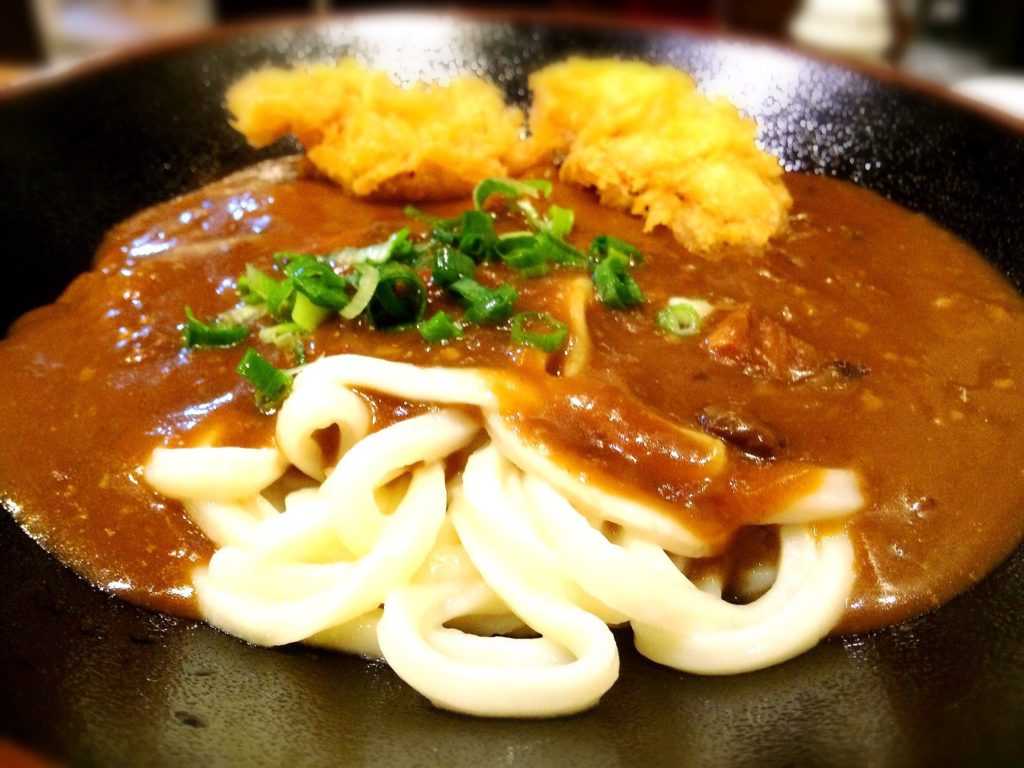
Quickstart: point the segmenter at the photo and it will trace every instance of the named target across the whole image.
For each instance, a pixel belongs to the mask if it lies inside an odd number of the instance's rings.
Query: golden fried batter
[[[647,230],[666,225],[687,248],[700,253],[721,245],[760,246],[786,227],[791,200],[777,160],[756,146],[756,125],[724,99],[709,99],[696,91],[690,77],[672,68],[636,62],[571,59],[532,74],[531,137],[525,140],[522,111],[505,105],[496,86],[467,76],[443,85],[398,86],[383,72],[370,72],[349,58],[336,65],[318,65],[288,70],[268,68],[247,75],[226,94],[235,127],[255,146],[263,146],[291,132],[301,141],[313,166],[356,195],[421,200],[444,199],[466,195],[481,178],[514,174],[538,159],[557,162],[562,179],[596,189],[602,202],[644,217]]]
[[[264,146],[291,132],[301,141],[309,159],[320,171],[356,195],[420,200],[452,198],[468,194],[482,177],[509,175],[509,155],[518,148],[524,125],[522,111],[505,105],[498,88],[477,78],[461,77],[444,86],[419,83],[405,89],[391,81],[385,73],[368,71],[350,58],[335,65],[318,65],[288,70],[269,68],[250,73],[228,90],[227,105],[235,119],[233,124],[253,146]]]
[[[792,200],[784,185],[778,160],[755,145],[756,125],[723,98],[709,99],[696,91],[691,78],[674,68],[631,62],[574,58],[533,73],[529,81],[534,96],[529,120],[536,151],[561,161],[560,178],[596,189],[602,202],[645,217],[648,231],[661,224],[670,228],[678,240],[695,252],[723,244],[759,246],[785,227]]]

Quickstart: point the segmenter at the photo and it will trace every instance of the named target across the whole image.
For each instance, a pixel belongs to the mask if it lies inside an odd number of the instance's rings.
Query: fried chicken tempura
[[[559,161],[561,179],[596,189],[602,202],[644,217],[647,231],[664,224],[689,249],[702,252],[722,244],[759,247],[786,227],[792,200],[784,185],[778,160],[756,146],[756,125],[724,98],[710,99],[697,92],[689,76],[671,67],[611,60],[573,59],[544,68],[529,77],[534,100],[529,119],[535,151]]]
[[[461,77],[444,86],[418,83],[407,89],[396,84],[383,72],[369,71],[350,58],[335,65],[318,65],[288,70],[269,68],[250,73],[232,86],[227,93],[227,105],[234,117],[233,125],[253,146],[262,147],[290,133],[300,140],[310,161],[319,171],[356,195],[411,200],[439,200],[468,195],[481,178],[510,174],[510,157],[519,147],[525,121],[520,109],[506,106],[497,87],[473,77]]]
[[[417,84],[403,89],[382,72],[368,71],[350,58],[336,65],[317,65],[287,70],[268,68],[249,74],[229,89],[226,102],[234,117],[233,125],[255,146],[263,146],[289,133],[298,137],[314,167],[356,195],[413,200],[441,200],[467,195],[481,178],[514,175],[540,160],[556,162],[562,179],[596,190],[602,202],[644,217],[647,231],[663,225],[689,250],[704,253],[722,245],[758,247],[786,228],[791,201],[777,159],[756,146],[756,125],[723,98],[710,99],[697,92],[690,77],[676,69],[637,62],[573,59],[544,68],[529,77],[533,95],[529,138],[525,139],[522,110],[506,105],[496,86],[476,78],[461,77],[446,85]]]

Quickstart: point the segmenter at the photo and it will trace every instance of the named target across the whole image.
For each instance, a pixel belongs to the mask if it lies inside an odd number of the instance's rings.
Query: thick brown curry
[[[857,469],[870,502],[848,525],[857,548],[858,578],[841,630],[852,631],[888,624],[930,609],[982,577],[1012,550],[1024,531],[1024,389],[1024,302],[974,251],[928,220],[847,183],[792,174],[786,180],[795,202],[790,230],[762,252],[724,251],[709,257],[692,256],[668,236],[643,234],[639,221],[598,205],[590,193],[556,184],[553,200],[577,213],[572,241],[584,244],[603,232],[639,245],[646,263],[633,271],[647,301],[625,313],[591,302],[586,314],[592,349],[588,367],[572,377],[559,376],[561,362],[510,345],[506,331],[481,327],[448,346],[427,346],[415,331],[386,333],[350,324],[321,325],[309,345],[312,355],[352,352],[430,365],[506,367],[512,373],[503,395],[510,422],[596,481],[662,502],[708,538],[724,544],[758,517],[758,499],[800,488],[802,462]],[[20,319],[0,350],[0,488],[19,521],[40,543],[93,582],[143,606],[196,616],[190,574],[213,550],[177,503],[159,497],[141,481],[142,468],[154,447],[204,444],[269,445],[275,422],[254,407],[250,388],[235,372],[240,350],[183,350],[179,328],[185,306],[208,318],[236,303],[235,280],[249,262],[266,268],[277,250],[318,253],[372,243],[409,224],[400,206],[354,200],[329,183],[284,174],[275,179],[245,174],[143,212],[112,230],[97,256],[95,270],[79,277],[59,300]],[[673,423],[726,436],[739,471],[726,488],[707,494],[687,464],[672,460]],[[512,281],[520,292],[519,309],[545,309],[559,315],[579,274],[567,270],[542,279],[519,279],[493,264],[477,277]],[[671,296],[701,297],[718,307],[697,338],[670,338],[658,330],[653,317]],[[379,426],[419,407],[368,394]],[[467,206],[464,201],[431,209],[447,216]],[[278,352],[254,342],[271,360]]]

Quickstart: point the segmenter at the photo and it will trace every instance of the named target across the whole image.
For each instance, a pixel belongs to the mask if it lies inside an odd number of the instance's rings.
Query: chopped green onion
[[[535,277],[547,274],[549,270],[548,260],[539,246],[536,235],[528,234],[517,234],[501,238],[498,245],[497,251],[502,260],[510,266],[520,271],[524,276]]]
[[[478,263],[491,259],[495,254],[498,238],[495,232],[491,215],[483,211],[467,210],[455,218],[434,220],[428,246],[446,246],[458,249]]]
[[[262,302],[267,302],[269,296],[278,282],[251,264],[247,264],[245,275],[239,278],[238,283],[239,292],[245,302],[252,304]]]
[[[380,272],[376,267],[368,265],[357,266],[357,280],[355,293],[347,305],[339,311],[342,318],[349,320],[354,319],[366,308],[373,296],[379,282]]]
[[[290,260],[284,268],[285,274],[293,280],[296,290],[315,305],[333,310],[338,310],[344,307],[349,300],[343,279],[324,261],[314,256],[298,255]]]
[[[390,252],[387,241],[359,248],[353,247],[346,247],[332,253],[330,257],[334,263],[349,265],[366,263],[373,264],[382,264],[389,260]]]
[[[257,304],[249,304],[243,303],[235,306],[218,314],[215,323],[219,325],[237,325],[250,326],[258,319],[266,313],[266,308]]]
[[[331,254],[331,259],[336,262],[348,264],[370,264],[379,265],[392,261],[409,261],[414,255],[415,249],[410,237],[408,228],[404,228],[394,233],[385,241],[360,248],[348,247]]]
[[[547,312],[526,311],[518,313],[512,316],[511,338],[514,343],[536,347],[547,353],[553,353],[563,347],[568,337],[568,327]]]
[[[523,216],[532,231],[536,232],[543,231],[547,225],[547,221],[540,216],[530,201],[516,199],[508,202],[506,206]]]
[[[403,210],[403,214],[407,217],[427,224],[433,227],[444,221],[438,217],[429,214],[412,205],[407,205]]]
[[[256,401],[261,410],[269,411],[275,409],[287,395],[291,387],[292,377],[284,371],[278,369],[255,350],[250,347],[244,355],[236,370],[244,378],[253,386],[256,392]]]
[[[555,238],[564,238],[571,232],[574,222],[574,211],[552,204],[548,209],[546,222],[543,229]]]
[[[552,203],[545,216],[540,216],[530,200],[519,197],[506,196],[506,208],[519,213],[525,220],[533,232],[544,232],[556,238],[563,238],[571,232],[574,221],[574,212]],[[550,196],[550,182],[543,189],[545,195]],[[542,180],[532,182],[525,182],[531,184],[541,184]],[[536,197],[535,194],[528,197]]]
[[[642,291],[629,273],[629,259],[621,252],[613,251],[594,268],[592,279],[598,296],[602,302],[613,308],[624,309],[636,306],[644,301]]]
[[[305,293],[297,293],[295,302],[292,312],[292,320],[303,331],[310,332],[316,329],[332,313],[331,309],[315,304]]]
[[[471,257],[456,249],[442,246],[434,253],[432,269],[432,275],[434,282],[441,286],[446,287],[463,278],[473,278],[476,264]]]
[[[481,211],[464,211],[459,220],[455,242],[459,250],[472,258],[478,263],[489,259],[494,253],[498,243],[498,239],[493,227],[493,221],[489,214]]]
[[[295,282],[289,278],[277,283],[270,289],[266,300],[267,308],[276,319],[283,321],[289,320],[295,298]]]
[[[518,180],[506,178],[487,178],[478,183],[474,190],[473,197],[474,205],[477,210],[482,210],[485,202],[492,194],[498,194],[506,198],[507,203],[513,201],[519,197],[535,198],[540,194],[550,196],[552,189],[552,182],[543,179],[527,180]]]
[[[429,235],[430,243],[437,245],[445,245],[453,247],[457,247],[457,242],[458,238],[457,233],[462,217],[444,219],[437,219],[433,222],[431,231]]]
[[[678,336],[693,336],[700,332],[703,320],[702,314],[693,304],[683,301],[670,304],[658,312],[656,319],[657,325],[668,333]]]
[[[285,348],[296,343],[301,332],[301,328],[294,322],[288,322],[262,328],[259,332],[258,337],[264,343],[271,344],[280,348]]]
[[[518,294],[512,287],[503,283],[482,301],[472,303],[467,309],[466,316],[469,320],[479,325],[490,324],[496,325],[503,322],[511,316]]]
[[[464,299],[469,303],[486,299],[491,290],[471,278],[463,278],[452,284],[449,289]]]
[[[301,342],[297,341],[294,345],[292,350],[297,366],[303,366],[307,363],[307,359],[305,345]]]
[[[408,228],[403,228],[391,236],[386,243],[389,245],[389,260],[406,263],[410,262],[416,255],[416,250],[413,242],[410,238],[410,233]]]
[[[549,270],[549,262],[574,267],[587,267],[588,261],[587,256],[565,241],[547,232],[542,231],[536,234],[524,233],[510,234],[501,238],[496,251],[504,262],[521,271],[525,276],[534,277],[547,274]]]
[[[502,323],[511,316],[518,294],[510,285],[504,283],[495,289],[490,289],[469,278],[463,278],[452,284],[449,289],[467,301],[466,317],[472,322],[481,325],[496,325]]]
[[[547,259],[554,262],[566,266],[582,268],[589,266],[589,260],[586,255],[564,240],[547,232],[542,232],[537,235],[539,246]]]
[[[629,243],[608,235],[601,235],[596,237],[591,243],[589,249],[589,255],[595,261],[600,261],[616,252],[628,258],[631,267],[643,261],[643,255],[639,248]]]
[[[185,346],[189,348],[214,347],[230,347],[236,345],[246,338],[249,332],[248,328],[244,326],[223,324],[217,322],[210,324],[198,320],[194,317],[190,308],[185,307],[186,321],[181,327]]]
[[[295,260],[310,259],[317,259],[315,255],[303,252],[281,251],[273,253],[273,258],[276,265],[283,270],[289,263]]]
[[[455,322],[443,311],[439,311],[426,321],[419,323],[418,328],[421,335],[427,343],[436,343],[463,337],[463,332],[461,326]]]
[[[422,318],[426,303],[426,289],[414,270],[405,265],[397,263],[388,263],[381,266],[378,284],[368,306],[369,317],[377,329],[395,329],[415,323]]]
[[[659,312],[656,318],[657,324],[664,330],[675,335],[684,336],[690,336],[699,333],[704,319],[714,311],[715,307],[704,299],[683,297],[671,297],[668,302],[666,307]]]

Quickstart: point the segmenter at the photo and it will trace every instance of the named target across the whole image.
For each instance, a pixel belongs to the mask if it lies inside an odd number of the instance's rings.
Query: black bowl
[[[704,678],[676,673],[643,660],[622,642],[622,678],[595,710],[564,720],[531,722],[476,720],[436,711],[383,666],[304,648],[256,649],[198,624],[147,613],[94,590],[44,553],[5,515],[0,515],[0,734],[64,762],[86,765],[324,765],[378,763],[390,765],[763,765],[1022,764],[1024,755],[1024,549],[968,593],[930,615],[875,634],[833,640],[780,667],[730,678]],[[725,94],[759,119],[763,142],[791,168],[853,180],[939,221],[974,245],[1019,287],[1024,283],[1024,135],[1018,126],[882,72],[851,68],[760,44],[672,30],[549,18],[488,21],[400,15],[274,25],[224,32],[98,62],[0,94],[0,228],[8,267],[0,312],[4,326],[24,310],[55,298],[73,276],[87,267],[105,229],[131,213],[289,147],[253,152],[227,125],[221,96],[232,79],[257,65],[356,54],[405,78],[468,71],[487,75],[522,103],[528,71],[571,53],[612,54],[671,63],[691,72],[706,89]]]

